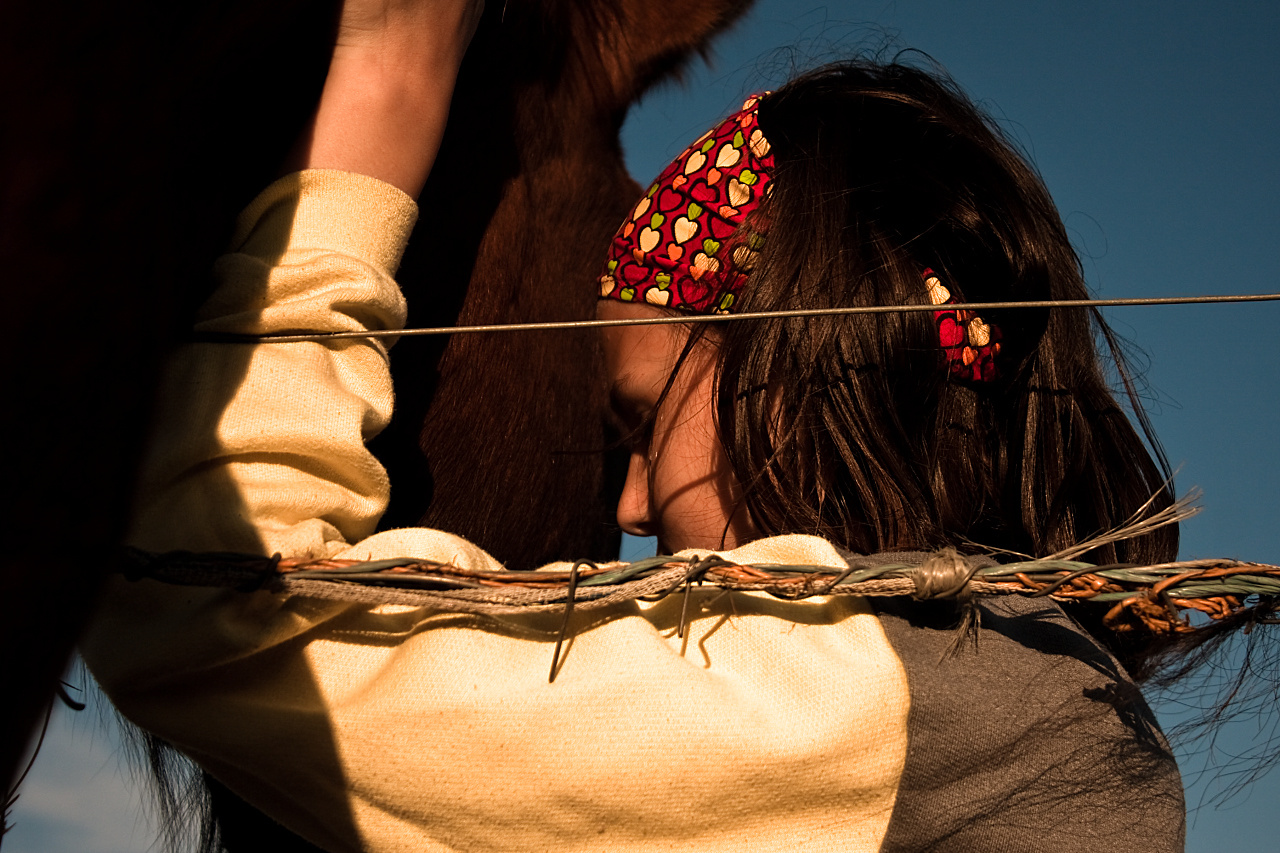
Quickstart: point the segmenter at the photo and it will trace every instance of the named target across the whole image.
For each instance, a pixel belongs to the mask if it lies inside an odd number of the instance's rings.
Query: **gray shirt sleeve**
[[[1051,601],[1010,596],[981,602],[979,643],[966,642],[951,655],[958,617],[953,603],[875,599],[885,631],[907,670],[911,703],[906,764],[883,850],[1013,853],[1183,851],[1186,814],[1180,776],[1170,749],[1144,699],[1117,661]]]

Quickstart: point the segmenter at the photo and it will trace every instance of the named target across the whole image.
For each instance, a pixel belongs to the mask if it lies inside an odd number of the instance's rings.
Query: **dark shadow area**
[[[144,441],[160,358],[189,330],[194,310],[208,296],[211,261],[224,250],[236,213],[271,179],[311,108],[327,66],[330,19],[315,3],[172,3],[128,0],[107,5],[8,3],[0,13],[0,95],[6,126],[0,137],[0,248],[13,344],[30,358],[5,370],[5,481],[25,484],[8,517],[20,546],[5,556],[2,579],[4,682],[11,687],[3,721],[6,777],[93,603],[113,546],[123,533],[136,464]],[[288,849],[265,820],[252,848]],[[31,600],[47,600],[54,589],[58,608],[30,608]]]

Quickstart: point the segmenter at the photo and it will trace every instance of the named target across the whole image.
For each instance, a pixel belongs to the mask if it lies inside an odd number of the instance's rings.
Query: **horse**
[[[6,426],[10,471],[29,495],[14,519],[34,547],[14,551],[3,564],[5,681],[20,688],[6,711],[5,773],[9,780],[110,562],[77,559],[119,542],[127,523],[128,491],[141,449],[159,360],[182,336],[209,290],[206,271],[228,238],[234,215],[274,174],[306,121],[323,82],[336,5],[286,0],[272,4],[127,0],[68,18],[42,4],[13,4],[2,12],[4,101],[17,129],[3,139],[0,259],[24,286],[7,288],[18,317],[41,318],[58,305],[60,341],[40,371],[8,372],[12,404],[32,417]],[[585,319],[593,314],[598,266],[612,232],[640,191],[623,166],[618,134],[629,106],[655,84],[672,77],[745,11],[751,0],[717,0],[696,4],[665,0],[510,0],[489,3],[460,75],[443,147],[420,201],[421,216],[398,278],[410,303],[410,325],[433,326]],[[372,446],[395,485],[383,526],[423,525],[464,535],[516,570],[556,559],[614,557],[620,535],[611,514],[624,471],[622,454],[604,452],[612,440],[599,346],[591,332],[534,332],[400,341],[392,359],[398,414]],[[221,844],[230,852],[267,843],[280,850],[314,850],[206,776]],[[28,603],[49,583],[59,586],[62,606],[55,615],[33,612]],[[17,351],[44,352],[44,330],[34,325],[17,330]],[[155,743],[151,760],[164,762],[164,747]],[[38,40],[17,41],[18,33],[43,33]]]

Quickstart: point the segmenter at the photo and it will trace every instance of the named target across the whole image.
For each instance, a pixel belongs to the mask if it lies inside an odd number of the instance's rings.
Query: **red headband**
[[[698,313],[728,313],[741,292],[763,239],[764,224],[757,216],[752,228],[738,229],[769,192],[773,165],[770,145],[758,125],[757,110],[762,94],[746,99],[741,109],[698,139],[661,173],[620,228],[611,243],[606,270],[599,280],[601,298],[640,302]],[[992,381],[997,375],[994,359],[1000,348],[1000,330],[965,308],[951,307],[933,313],[951,374],[963,380]],[[960,301],[929,268],[922,273],[933,305],[957,305]]]
[[[756,208],[770,180],[773,165],[769,144],[758,127],[756,111],[759,95],[746,100],[741,110],[698,139],[665,169],[641,199],[612,241],[606,272],[600,279],[600,297],[639,302],[703,313],[728,311],[742,287],[754,248],[732,240],[747,214]]]

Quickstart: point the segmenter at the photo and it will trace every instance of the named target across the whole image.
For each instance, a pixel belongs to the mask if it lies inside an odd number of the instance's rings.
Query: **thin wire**
[[[578,560],[571,567],[568,584],[563,616],[554,650],[549,676],[548,683],[554,683],[559,671],[562,660],[562,649],[568,630],[570,621],[574,608],[579,579],[579,570],[583,565],[593,570],[597,568],[594,563],[588,560]]]
[[[922,312],[940,310],[931,304],[851,306],[833,308],[781,310],[735,314],[685,314],[649,318],[561,321],[362,331],[257,335],[208,332],[195,334],[192,339],[202,342],[240,343],[286,343],[334,340],[556,330],[605,328],[609,327],[730,322],[755,319]],[[1280,301],[1280,293],[1166,297],[960,303],[955,306],[968,311],[1068,307],[1111,307]]]

